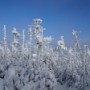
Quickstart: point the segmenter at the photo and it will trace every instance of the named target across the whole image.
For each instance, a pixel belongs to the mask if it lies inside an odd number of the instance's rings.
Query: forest
[[[3,33],[4,31],[3,43],[0,43],[0,90],[45,90],[90,90],[90,49],[88,45],[81,45],[83,44],[79,42],[78,33],[77,31],[73,30],[71,33],[73,37],[74,41],[74,44],[71,46],[67,47],[64,40],[64,36],[61,36],[54,47],[52,44],[53,39],[52,36],[44,36],[44,30],[46,29],[41,26],[42,20],[40,19],[33,19],[33,25],[30,25],[27,36],[28,35],[29,37],[28,42],[27,42],[25,34],[25,30],[22,30],[22,33],[19,33],[16,28],[13,28],[12,32],[13,36],[13,41],[8,44],[7,41],[7,29],[5,25],[4,24]],[[20,41],[20,36],[22,39],[22,41]]]

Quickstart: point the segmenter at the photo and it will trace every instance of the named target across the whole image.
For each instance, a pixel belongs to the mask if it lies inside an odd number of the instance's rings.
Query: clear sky
[[[42,26],[46,28],[45,33],[45,35],[51,35],[57,40],[59,39],[61,35],[64,35],[66,40],[71,40],[72,38],[72,37],[71,33],[73,29],[77,30],[80,34],[80,38],[84,40],[89,40],[90,38],[90,0],[0,0],[0,38],[3,34],[3,30],[2,32],[3,26],[5,24],[6,24],[8,33],[8,38],[11,38],[11,32],[13,27],[16,27],[19,32],[21,32],[23,28],[24,29],[28,32],[28,25],[32,24],[32,19],[37,18],[41,18],[43,21]]]

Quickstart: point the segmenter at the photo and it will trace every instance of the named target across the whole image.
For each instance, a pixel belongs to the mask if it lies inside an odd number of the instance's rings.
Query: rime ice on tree
[[[75,41],[75,48],[76,50],[80,50],[81,49],[78,38],[77,32],[74,30],[72,32],[73,37],[74,35]]]
[[[88,88],[90,85],[90,51],[89,46],[87,49],[87,45],[83,45],[85,46],[81,48],[79,44],[77,32],[75,31],[72,32],[73,35],[75,39],[75,46],[74,48],[70,46],[70,48],[67,48],[65,44],[64,38],[62,35],[59,41],[57,43],[57,48],[55,45],[53,48],[51,41],[53,40],[52,36],[44,36],[43,33],[44,28],[41,26],[42,20],[40,19],[33,19],[33,25],[30,25],[29,30],[29,36],[28,40],[26,40],[25,35],[25,31],[24,29],[20,35],[16,29],[17,28],[13,28],[13,32],[12,30],[13,36],[13,42],[11,43],[12,47],[11,49],[8,43],[7,45],[6,31],[6,27],[4,24],[4,43],[2,44],[0,44],[0,84],[2,80],[2,84],[3,90],[47,90],[58,90],[57,87],[59,87],[59,90],[62,90],[61,89],[61,87],[66,87],[62,89],[63,90],[66,88],[69,90],[69,88],[72,90],[85,90],[87,86]],[[21,34],[21,38],[19,38],[20,36]],[[1,88],[1,83],[0,86]]]
[[[14,39],[12,43],[12,51],[15,52],[17,51],[17,47],[21,44],[18,42],[18,39],[20,35],[16,30],[16,28],[13,28],[12,34],[13,32]]]
[[[57,42],[58,48],[65,50],[67,50],[66,45],[65,47],[64,36],[61,36],[60,40]]]

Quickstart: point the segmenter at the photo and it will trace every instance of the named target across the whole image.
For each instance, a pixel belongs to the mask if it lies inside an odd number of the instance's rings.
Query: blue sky
[[[11,32],[13,27],[16,27],[19,32],[21,32],[23,28],[24,30],[25,28],[27,34],[28,30],[28,25],[32,24],[32,19],[36,18],[40,18],[44,20],[43,21],[42,26],[46,28],[46,30],[44,32],[45,36],[50,35],[51,35],[57,40],[59,39],[61,35],[64,35],[66,41],[72,40],[72,36],[71,33],[73,29],[77,30],[80,34],[80,38],[83,40],[90,40],[90,0],[0,0],[0,38],[2,38],[3,34],[2,28],[3,30],[3,25],[6,24],[7,28],[8,35],[8,39],[11,39],[12,37],[12,36]]]

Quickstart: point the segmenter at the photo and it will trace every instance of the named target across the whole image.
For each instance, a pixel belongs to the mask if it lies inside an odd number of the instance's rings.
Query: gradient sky
[[[63,36],[64,34],[66,42],[67,40],[72,40],[72,36],[71,33],[73,29],[77,30],[80,34],[80,39],[85,40],[90,40],[90,0],[0,0],[0,38],[2,38],[3,34],[2,28],[3,30],[3,25],[6,24],[7,28],[8,35],[8,39],[10,39],[12,38],[12,34],[11,32],[13,27],[16,27],[19,32],[21,32],[23,28],[24,30],[25,28],[27,34],[28,30],[28,25],[32,24],[32,19],[37,18],[41,18],[43,21],[42,26],[46,28],[46,30],[44,32],[45,36],[50,35],[55,39],[53,40],[58,40],[62,34]]]

